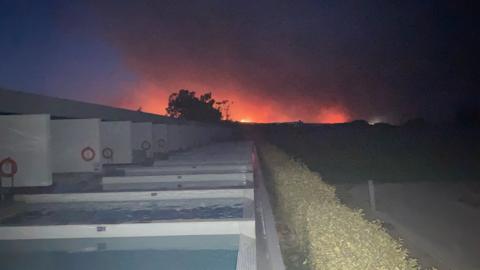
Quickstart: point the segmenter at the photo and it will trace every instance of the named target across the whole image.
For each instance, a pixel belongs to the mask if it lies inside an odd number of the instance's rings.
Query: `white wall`
[[[14,186],[18,187],[35,186],[48,186],[52,184],[52,178],[50,152],[50,115],[8,115],[6,116],[0,116],[0,161],[9,157],[17,162],[18,171],[15,177]],[[8,179],[3,179],[3,186],[10,186],[10,180]]]
[[[153,138],[153,151],[156,153],[164,153],[168,152],[167,131],[167,125],[165,124],[154,124],[152,128]]]
[[[188,125],[178,125],[177,127],[178,131],[178,134],[179,146],[178,146],[180,150],[184,150],[189,148],[189,144],[191,140],[190,138],[194,135],[189,132],[190,130]]]
[[[167,146],[168,152],[181,150],[180,149],[180,143],[181,137],[180,139],[181,134],[179,125],[168,124],[167,127]]]
[[[200,145],[204,145],[204,144],[208,143],[208,128],[204,126],[200,126],[202,127],[199,127],[199,137]]]
[[[74,120],[55,120],[51,121],[52,155],[52,166],[53,172],[59,173],[64,172],[95,172],[101,170],[100,131],[100,119],[76,119]],[[82,158],[82,150],[84,155]]]
[[[148,158],[153,157],[153,142],[152,127],[152,123],[145,122],[143,123],[132,123],[132,132],[131,136],[132,140],[132,146],[134,151],[145,153]]]
[[[190,125],[186,127],[188,127],[189,139],[188,144],[189,148],[194,147],[196,147],[200,145],[200,127],[196,125]]]
[[[198,145],[197,140],[198,142],[198,127],[195,125],[191,124],[189,125],[181,125],[180,128],[181,148],[181,149],[186,150],[184,149],[189,149]]]
[[[132,163],[132,151],[131,126],[131,122],[127,121],[114,121],[110,122],[100,122],[100,131],[101,145],[102,153],[107,147],[113,150],[113,159],[108,159],[104,158],[102,154],[102,163],[113,163],[117,164],[124,163]]]

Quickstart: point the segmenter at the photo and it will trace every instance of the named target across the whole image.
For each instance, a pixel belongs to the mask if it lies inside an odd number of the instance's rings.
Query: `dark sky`
[[[13,89],[125,107],[163,113],[170,93],[182,88],[203,92],[211,90],[216,98],[233,100],[232,115],[236,120],[263,121],[281,121],[334,122],[356,119],[396,122],[415,117],[438,121],[450,120],[458,108],[479,106],[480,97],[475,80],[480,76],[477,66],[479,41],[478,23],[473,2],[451,1],[232,1],[215,1],[8,1],[0,0],[0,86]]]

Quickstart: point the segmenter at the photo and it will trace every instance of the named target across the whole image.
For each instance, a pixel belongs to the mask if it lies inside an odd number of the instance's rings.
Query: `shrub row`
[[[258,148],[263,168],[267,175],[267,186],[273,195],[275,214],[295,233],[298,246],[306,252],[307,262],[311,269],[383,269],[388,270],[399,269],[419,269],[417,262],[408,256],[407,250],[404,248],[385,231],[379,222],[373,222],[366,220],[360,210],[353,210],[342,204],[335,195],[335,188],[322,181],[320,175],[311,171],[302,163],[291,158],[285,153],[276,147],[265,143]]]

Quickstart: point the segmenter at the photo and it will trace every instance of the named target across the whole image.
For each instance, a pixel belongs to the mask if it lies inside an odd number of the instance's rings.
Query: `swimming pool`
[[[239,246],[239,235],[215,235],[213,236],[178,236],[144,237],[98,238],[68,239],[56,239],[0,241],[0,258],[2,269],[8,270],[12,269],[26,270],[34,269],[38,270],[49,269],[53,270],[60,269],[94,269],[110,270],[135,269],[144,270],[148,269],[213,270],[223,270],[236,269]]]
[[[85,202],[63,203],[51,203],[31,204],[25,205],[16,213],[10,216],[0,219],[0,226],[6,226],[20,225],[24,226],[35,225],[55,225],[78,224],[108,224],[131,223],[142,223],[163,220],[208,219],[242,218],[244,215],[244,204],[252,203],[241,199],[222,199],[162,200],[151,201],[105,202]]]
[[[219,269],[255,269],[255,221],[253,201],[253,190],[244,189],[204,190],[136,192],[85,193],[17,195],[18,211],[0,220],[0,258],[3,262],[2,269],[26,269]],[[30,261],[37,261],[38,264],[31,265]]]
[[[256,230],[262,226],[256,226],[252,164],[247,150],[243,159],[237,159],[238,155],[215,155],[209,151],[198,151],[194,158],[180,156],[169,161],[159,163],[160,169],[129,166],[120,166],[128,176],[116,177],[123,174],[104,175],[103,182],[96,178],[92,188],[86,189],[80,183],[69,189],[67,193],[26,194],[15,196],[15,210],[0,218],[0,269],[155,269],[214,270],[219,269],[256,270]],[[107,190],[119,190],[114,192],[104,192]],[[221,151],[227,152],[222,145]]]

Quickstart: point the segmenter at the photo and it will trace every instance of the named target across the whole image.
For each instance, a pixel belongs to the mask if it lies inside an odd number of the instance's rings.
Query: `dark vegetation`
[[[426,181],[449,181],[480,180],[480,128],[475,125],[466,126],[462,125],[434,126],[419,120],[414,120],[402,126],[394,126],[386,124],[370,125],[363,121],[356,121],[351,123],[334,125],[306,124],[274,124],[257,126],[253,133],[260,134],[267,140],[279,146],[293,156],[302,159],[310,169],[320,172],[322,176],[327,182],[336,183],[346,183],[363,182],[369,179],[385,182]]]
[[[230,102],[227,100],[217,101],[213,98],[211,93],[206,93],[197,97],[195,92],[183,89],[176,93],[172,93],[169,97],[168,107],[166,109],[167,115],[171,117],[194,121],[211,122],[217,122],[223,119],[228,120],[229,118],[229,110]]]

